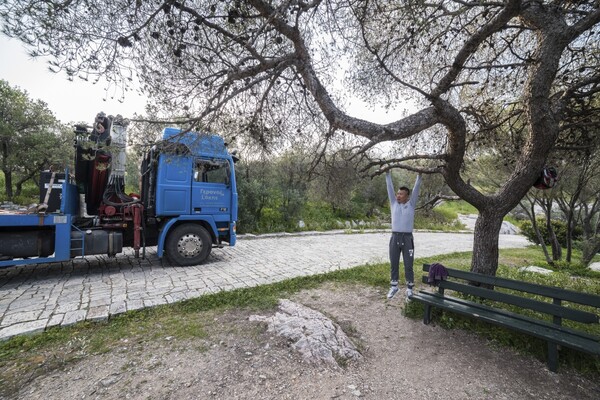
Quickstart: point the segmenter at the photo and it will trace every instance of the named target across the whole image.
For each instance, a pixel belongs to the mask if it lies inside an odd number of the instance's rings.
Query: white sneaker
[[[412,296],[413,296],[413,292],[412,288],[407,288],[406,291],[406,297],[407,301],[410,301]]]
[[[387,299],[392,299],[398,291],[398,287],[396,286],[391,286],[391,287],[387,295]]]

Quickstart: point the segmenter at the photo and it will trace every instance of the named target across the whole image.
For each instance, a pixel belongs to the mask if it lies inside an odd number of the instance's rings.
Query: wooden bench
[[[562,321],[566,319],[586,324],[599,324],[600,296],[572,291],[563,289],[447,268],[448,278],[438,283],[438,291],[430,290],[421,290],[410,298],[425,304],[423,323],[429,324],[431,317],[431,308],[435,307],[478,319],[537,337],[547,341],[548,347],[547,363],[549,370],[556,372],[558,363],[558,346],[563,346],[595,355],[600,355],[600,337],[569,327],[562,326]],[[493,301],[494,306],[486,305],[461,298],[449,296],[445,290],[457,292]],[[536,311],[535,316],[527,316],[498,307],[502,303],[516,306],[521,309]],[[491,285],[496,288],[504,288],[515,292],[510,293],[479,287],[479,285]],[[423,281],[427,285],[430,265],[425,263]],[[586,305],[589,312],[573,308],[572,303]],[[545,301],[534,299],[525,294],[531,294],[543,297]]]

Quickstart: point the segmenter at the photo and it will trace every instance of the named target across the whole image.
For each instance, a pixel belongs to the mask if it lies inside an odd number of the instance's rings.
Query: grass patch
[[[422,211],[417,212],[415,216],[415,228],[429,230],[451,232],[467,229],[457,218],[457,214],[450,209],[444,208],[440,206],[426,212]]]
[[[476,208],[470,204],[463,200],[457,201],[445,201],[435,209],[455,219],[457,218],[458,214],[479,214]]]

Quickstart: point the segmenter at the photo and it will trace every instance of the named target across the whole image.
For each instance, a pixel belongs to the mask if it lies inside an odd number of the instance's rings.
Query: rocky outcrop
[[[272,317],[259,316],[255,315],[250,317],[250,321],[260,321],[268,323],[268,330],[286,338],[293,342],[292,347],[299,351],[308,362],[319,364],[326,364],[333,367],[339,367],[338,360],[348,361],[353,360],[358,360],[362,357],[354,345],[340,327],[334,322],[319,312],[312,309],[286,299],[281,299],[279,303],[279,311]]]

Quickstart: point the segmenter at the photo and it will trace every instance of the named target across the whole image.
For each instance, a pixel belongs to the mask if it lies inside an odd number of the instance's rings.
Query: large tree
[[[59,123],[45,103],[39,100],[32,100],[26,92],[11,86],[5,80],[0,80],[0,169],[3,173],[5,181],[4,189],[7,199],[12,200],[14,196],[19,196],[24,182],[37,179],[41,170],[53,167],[61,169],[68,166],[72,151],[72,136],[66,127]]]
[[[524,0],[476,1],[451,0],[413,1],[375,0],[159,0],[63,0],[59,1],[7,0],[0,7],[5,33],[29,43],[32,55],[54,56],[51,69],[66,71],[70,78],[95,79],[100,75],[124,90],[131,90],[129,79],[139,78],[144,92],[167,109],[179,111],[178,115],[198,124],[210,124],[251,136],[267,145],[284,134],[301,135],[312,126],[327,125],[322,135],[328,138],[346,132],[366,139],[359,151],[370,152],[383,142],[395,142],[396,152],[373,162],[380,173],[396,167],[442,175],[452,190],[479,210],[475,233],[472,270],[494,275],[498,264],[498,234],[504,214],[514,208],[536,180],[571,108],[598,95],[600,76],[597,24],[600,20],[598,1]],[[465,171],[474,147],[511,121],[522,121],[526,134],[507,178],[495,193],[486,193],[471,185]],[[394,109],[410,96],[420,107],[390,123],[370,122],[346,113],[343,102],[348,94]]]

